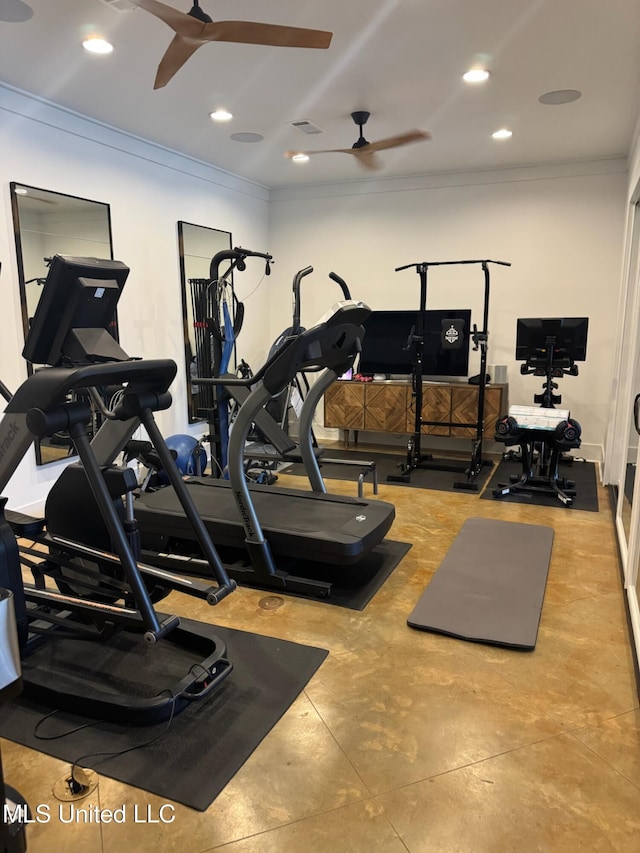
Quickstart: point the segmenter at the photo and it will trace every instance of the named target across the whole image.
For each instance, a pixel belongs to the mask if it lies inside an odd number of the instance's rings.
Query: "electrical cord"
[[[177,697],[169,688],[158,692],[157,697],[167,693],[172,700],[170,717],[164,730],[146,742],[120,750],[90,753],[77,757],[72,763],[70,777],[73,782],[83,787],[83,783],[79,782],[75,776],[76,768],[83,769],[80,763],[90,758],[102,757],[100,761],[96,762],[91,769],[113,757],[118,757],[139,749],[145,748],[155,743],[167,735],[171,727],[175,714],[176,701]],[[38,734],[39,727],[48,719],[59,713],[61,709],[56,709],[47,714],[38,721],[34,728],[34,736],[39,740],[48,741],[63,738],[82,730],[107,722],[104,720],[97,720],[89,722],[68,730],[57,735],[45,736]],[[188,671],[192,672],[196,664]],[[208,673],[205,667],[201,668]]]
[[[71,776],[75,782],[74,772],[76,767],[80,767],[80,762],[84,761],[88,758],[103,757],[101,761],[94,763],[93,767],[88,769],[95,769],[96,764],[100,764],[109,759],[114,757],[118,757],[139,749],[145,748],[155,743],[167,735],[171,727],[175,714],[176,697],[171,690],[167,689],[155,695],[160,696],[167,692],[172,697],[171,713],[165,729],[157,735],[146,742],[132,746],[122,750],[92,753],[86,754],[75,759],[71,768]]]
[[[125,393],[125,388],[121,388],[114,393],[109,403],[109,411],[114,412],[121,402],[124,397]]]
[[[46,741],[56,740],[67,736],[76,732],[99,724],[105,722],[104,720],[96,720],[89,723],[86,723],[56,735],[47,736],[38,734],[38,731],[41,725],[56,714],[60,713],[60,709],[54,709],[39,720],[34,727],[34,737],[39,740]]]

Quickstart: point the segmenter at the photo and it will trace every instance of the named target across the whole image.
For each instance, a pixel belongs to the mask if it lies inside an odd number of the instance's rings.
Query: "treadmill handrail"
[[[363,321],[370,315],[371,309],[362,302],[349,301],[345,303],[338,303],[338,308],[328,319],[294,337],[286,339],[280,348],[265,363],[256,374],[246,379],[222,377],[197,377],[193,382],[205,384],[248,387],[263,382],[272,395],[279,393],[299,372],[332,367],[347,369],[350,361],[357,354],[360,340],[364,335]]]
[[[295,342],[296,338],[290,338],[283,341],[282,346],[278,352],[270,359],[255,373],[251,376],[246,378],[234,377],[228,374],[223,374],[216,377],[197,377],[192,380],[194,384],[224,385],[249,387],[258,383],[263,380],[265,374],[275,359],[278,354],[282,353],[287,349]]]

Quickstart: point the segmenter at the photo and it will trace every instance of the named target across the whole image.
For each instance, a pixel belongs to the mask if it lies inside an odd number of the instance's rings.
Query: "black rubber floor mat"
[[[34,704],[21,697],[4,706],[0,728],[0,736],[71,763],[77,760],[83,767],[94,767],[99,773],[201,811],[206,810],[297,697],[328,654],[325,650],[217,626],[214,631],[227,643],[227,655],[235,667],[217,691],[201,702],[194,702],[170,722],[144,728],[123,726],[101,722],[56,740],[41,740],[34,736],[35,725],[53,709]],[[57,713],[40,726],[39,734],[48,737],[71,731],[89,720],[65,713]],[[79,654],[87,655],[87,643],[78,643]],[[186,626],[197,624],[183,618],[180,622]],[[136,664],[132,660],[130,673],[135,674]],[[155,743],[131,750],[155,739]],[[145,666],[150,664],[146,655]]]
[[[500,483],[508,485],[512,476],[520,476],[522,472],[522,465],[518,462],[506,460],[502,460],[483,493],[482,498],[509,502],[560,508],[564,510],[573,509],[595,512],[599,512],[599,506],[597,490],[596,467],[593,462],[581,462],[577,461],[569,465],[562,464],[558,470],[561,478],[575,482],[575,489],[576,493],[571,507],[567,507],[554,495],[531,491],[514,492],[500,498],[495,498],[492,491]]]
[[[428,464],[443,465],[459,468],[459,471],[443,470],[436,468],[419,468],[412,470],[409,483],[400,483],[394,482],[389,484],[424,489],[472,494],[480,492],[492,472],[493,466],[489,464],[482,468],[475,480],[476,490],[462,490],[455,487],[455,483],[466,480],[465,469],[469,464],[469,459],[446,459],[435,458]],[[388,475],[400,474],[399,465],[405,461],[406,454],[385,454],[363,451],[337,450],[332,448],[326,454],[332,457],[376,462],[379,484],[386,484]],[[356,466],[333,465],[329,462],[325,463],[320,460],[321,475],[326,479],[347,480],[357,481],[361,469]],[[302,464],[296,463],[282,473],[306,476],[306,471]],[[364,491],[365,497],[371,494],[371,474],[364,479]]]

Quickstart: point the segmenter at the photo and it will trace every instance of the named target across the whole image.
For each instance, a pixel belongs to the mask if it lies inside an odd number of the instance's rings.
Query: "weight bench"
[[[378,495],[378,476],[376,462],[373,460],[360,460],[337,458],[331,458],[320,455],[319,460],[320,465],[326,464],[330,464],[348,466],[356,466],[362,469],[358,475],[358,497],[363,498],[363,488],[364,480],[370,472],[372,476],[373,495]]]
[[[522,468],[520,476],[513,476],[509,485],[500,483],[493,491],[494,498],[501,498],[511,493],[524,492],[554,495],[566,506],[571,506],[575,493],[575,483],[559,476],[559,465],[562,454],[581,445],[581,428],[579,423],[569,417],[569,411],[521,406],[510,407],[509,414],[499,419],[496,426],[495,440],[509,447],[520,445]]]
[[[325,457],[323,448],[315,448],[314,451],[320,466],[324,464],[330,464],[346,466],[354,466],[361,469],[358,475],[358,497],[362,498],[364,494],[364,482],[367,476],[371,473],[374,496],[378,494],[378,474],[375,460],[361,460]],[[245,451],[245,459],[260,462],[303,464],[302,456],[298,450],[294,449],[280,453],[275,447],[272,452],[268,452],[264,444],[261,450],[254,450],[249,444]]]

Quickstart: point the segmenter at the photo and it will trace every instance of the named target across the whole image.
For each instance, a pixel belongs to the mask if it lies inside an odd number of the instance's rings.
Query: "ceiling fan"
[[[188,14],[156,0],[129,0],[135,5],[149,12],[170,26],[176,33],[159,65],[153,89],[163,88],[199,47],[208,42],[219,41],[283,47],[328,48],[333,34],[331,32],[301,28],[244,21],[225,21],[215,22],[199,7],[199,0],[193,0],[193,5]]]
[[[33,15],[33,9],[27,3],[22,0],[6,0],[0,4],[0,21],[12,23],[19,23],[28,21]]]
[[[329,153],[346,153],[354,155],[361,166],[368,170],[378,170],[381,165],[379,158],[375,157],[376,152],[402,146],[416,142],[431,139],[431,134],[425,131],[414,130],[371,143],[366,140],[363,135],[363,128],[370,116],[369,111],[356,111],[351,114],[352,119],[359,128],[359,138],[351,148],[328,149],[300,152],[302,151],[287,151],[284,156],[291,159],[299,155],[307,155]]]

